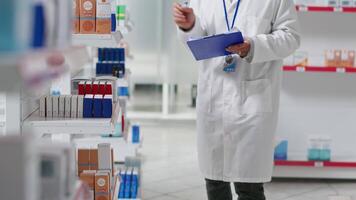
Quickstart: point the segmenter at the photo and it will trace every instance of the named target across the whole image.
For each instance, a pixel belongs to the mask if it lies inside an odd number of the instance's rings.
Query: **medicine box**
[[[90,190],[94,190],[95,188],[95,178],[96,170],[84,170],[80,175],[80,177],[79,175],[81,181],[82,181],[88,185]]]
[[[59,96],[52,96],[52,110],[53,116],[54,118],[58,118],[59,116]]]
[[[97,0],[96,13],[96,33],[101,34],[110,34],[111,32],[111,5],[110,1],[106,0]]]
[[[92,118],[93,116],[93,95],[86,95],[84,96],[83,107],[83,118]]]
[[[73,2],[73,11],[74,15],[73,24],[73,32],[75,33],[79,33],[80,31],[80,0],[72,0]]]
[[[112,83],[110,82],[106,82],[105,91],[105,95],[112,95],[113,94],[112,90],[113,91]]]
[[[46,96],[42,96],[40,99],[39,114],[40,117],[46,117]]]
[[[92,85],[92,94],[95,95],[99,94],[99,81],[94,81]]]
[[[51,96],[47,96],[46,99],[46,111],[47,109],[46,115],[48,118],[52,118],[53,117],[53,113],[52,110],[53,112],[52,108],[53,110],[52,98]]]
[[[86,82],[84,81],[80,81],[78,85],[78,94],[81,95],[85,95],[85,86]]]
[[[140,126],[135,124],[135,125],[132,126],[132,143],[139,143],[140,141]]]
[[[76,117],[81,118],[83,118],[83,110],[84,96],[82,95],[78,95],[78,104],[77,108],[78,106],[78,110],[77,112],[78,116]]]
[[[105,90],[106,85],[106,81],[100,81],[99,84],[99,94],[105,95],[105,94],[106,88]]]
[[[132,176],[131,187],[131,193],[130,198],[135,199],[137,198],[138,189],[139,185],[139,172],[138,168],[133,168]]]
[[[93,85],[92,81],[86,81],[85,86],[85,94],[93,94],[92,91],[92,83]]]
[[[71,118],[77,118],[78,108],[78,96],[76,95],[72,95],[71,100]]]
[[[103,96],[101,95],[96,95],[94,96],[93,105],[93,116],[96,118],[101,118],[103,115],[103,108],[102,104],[103,100]]]
[[[71,116],[71,97],[72,96],[68,95],[66,96],[65,97],[65,118],[70,118]]]
[[[121,169],[119,174],[120,174],[121,181],[120,184],[119,195],[119,199],[121,199],[125,198],[125,191],[126,175],[126,171],[128,170],[124,169]]]
[[[331,6],[336,7],[340,5],[340,0],[328,0],[328,6]]]
[[[109,200],[110,198],[110,175],[108,172],[104,172],[100,171],[96,173],[95,178],[95,200]]]
[[[112,95],[105,95],[102,101],[102,106],[103,104],[102,111],[102,116],[105,118],[111,118],[112,116],[112,112],[113,108],[112,106],[113,104]]]
[[[94,34],[96,31],[96,19],[95,21],[96,13],[96,0],[80,0],[80,33],[87,34]]]
[[[60,118],[64,118],[65,116],[65,96],[60,96],[59,99],[59,116]]]
[[[98,169],[101,170],[112,170],[112,162],[113,164],[112,158],[111,147],[109,143],[101,143],[103,144],[98,144]]]
[[[131,168],[128,168],[126,172],[125,187],[124,197],[127,198],[131,198],[131,190],[132,174],[133,168],[129,167]]]
[[[340,3],[341,5],[339,6],[346,7],[353,7],[354,5],[353,4],[353,0],[341,0]]]
[[[96,149],[78,149],[77,154],[77,158],[78,162],[77,165],[78,175],[79,175],[85,170],[98,170],[98,150]]]

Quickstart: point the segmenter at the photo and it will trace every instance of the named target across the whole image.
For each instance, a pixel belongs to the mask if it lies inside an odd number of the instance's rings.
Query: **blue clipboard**
[[[209,36],[197,39],[189,40],[187,43],[196,60],[198,61],[217,57],[231,55],[231,53],[227,52],[225,49],[229,46],[236,44],[240,44],[244,42],[244,39],[241,32],[232,32],[230,33],[226,33],[217,35]]]

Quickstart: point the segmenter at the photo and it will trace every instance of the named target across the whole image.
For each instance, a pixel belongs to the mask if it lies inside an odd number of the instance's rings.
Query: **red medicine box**
[[[85,94],[92,94],[92,81],[86,81],[85,90]]]
[[[92,85],[92,91],[93,95],[95,95],[99,94],[99,81],[94,81]]]
[[[105,88],[105,95],[112,95],[112,83],[108,82],[107,81]]]
[[[85,81],[80,81],[78,85],[78,95],[85,95]]]

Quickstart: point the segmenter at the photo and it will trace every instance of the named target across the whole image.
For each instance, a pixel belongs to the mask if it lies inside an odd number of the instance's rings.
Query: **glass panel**
[[[132,70],[131,83],[131,99],[129,105],[129,110],[134,111],[157,112],[161,112],[162,98],[162,92],[160,84],[162,81],[159,65],[159,56],[161,39],[160,34],[161,30],[162,30],[160,25],[161,1],[159,0],[142,1],[138,0],[126,0],[122,2],[126,4],[130,18],[134,25],[132,31],[128,34],[124,36],[130,46],[130,51],[133,56],[133,59],[127,59],[127,66]]]
[[[177,38],[177,29],[173,21],[172,12],[172,6],[175,0],[152,0],[148,1],[130,0],[123,1],[127,5],[128,11],[131,21],[135,24],[132,30],[125,38],[130,45],[130,49],[133,59],[127,61],[128,65],[132,72],[131,89],[131,98],[129,107],[129,111],[162,112],[162,95],[168,95],[168,104],[163,105],[168,107],[169,113],[195,112],[191,107],[192,101],[191,91],[197,80],[197,65],[192,56],[183,43]],[[164,90],[169,94],[163,94],[163,84],[169,84],[169,90]]]

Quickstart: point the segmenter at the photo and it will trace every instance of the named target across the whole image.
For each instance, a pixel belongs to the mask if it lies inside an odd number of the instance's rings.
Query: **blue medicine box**
[[[83,118],[92,118],[93,116],[93,95],[85,95],[83,102]]]
[[[308,160],[313,161],[319,161],[320,159],[321,150],[316,148],[309,148],[308,151]]]
[[[275,147],[274,158],[276,160],[287,160],[288,158],[288,142],[287,140],[283,140]]]
[[[138,170],[134,169],[133,172],[132,176],[131,189],[131,198],[133,199],[137,198],[138,187],[139,185]]]
[[[118,198],[121,199],[125,198],[125,191],[126,177],[126,173],[125,171],[121,171],[120,173],[121,181],[120,185],[119,194]]]
[[[103,117],[103,99],[102,95],[96,95],[94,96],[93,105],[93,115],[95,118],[99,118]]]
[[[124,97],[129,96],[129,91],[128,87],[118,87],[118,96],[126,96]]]
[[[111,118],[112,114],[112,108],[113,110],[112,103],[112,95],[105,95],[102,101],[102,116],[105,118]]]
[[[126,198],[130,198],[131,194],[131,188],[132,174],[132,170],[127,170],[126,174],[125,187],[125,193],[124,197]]]
[[[132,128],[132,143],[139,143],[140,141],[140,126],[138,125],[133,125]]]

